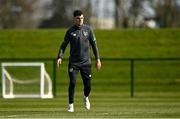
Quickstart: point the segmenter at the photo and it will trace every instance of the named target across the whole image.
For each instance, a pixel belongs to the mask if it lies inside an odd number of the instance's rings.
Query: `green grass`
[[[64,59],[62,63],[63,63],[57,71],[57,79],[56,83],[57,91],[56,93],[57,97],[52,99],[6,99],[0,98],[0,118],[40,118],[38,117],[45,118],[45,117],[52,118],[125,118],[134,118],[180,118],[180,65],[180,61],[135,61],[134,66],[135,90],[133,99],[130,96],[130,78],[131,80],[130,71],[130,62],[123,60],[102,60],[102,69],[99,71],[96,70],[93,63],[93,70],[92,90],[90,98],[92,107],[90,111],[84,110],[82,99],[82,81],[78,75],[75,96],[75,113],[67,113],[68,98],[67,93],[69,80],[68,82],[67,68],[68,62]],[[159,29],[155,30],[145,29],[138,30],[128,29],[125,30],[120,29],[116,30],[95,30],[96,35],[101,57],[106,58],[153,58],[180,57],[180,38],[179,29]],[[0,30],[0,58],[56,58],[59,46],[63,39],[65,31],[64,29],[57,29],[51,30],[45,29],[47,30]],[[52,78],[53,72],[52,68],[53,66],[52,62],[44,61],[46,64],[46,69]],[[68,47],[65,53],[65,58],[67,58],[69,54],[69,49]],[[19,74],[23,77],[26,74]],[[0,96],[2,95],[0,91]]]
[[[180,29],[159,29],[155,30],[145,29],[137,30],[139,29],[127,29],[125,30],[120,29],[116,30],[95,30],[95,34],[97,38],[97,41],[101,57],[122,58],[135,58],[146,57],[144,58],[151,57],[180,57],[180,51],[179,53],[180,47],[179,48],[180,40]],[[59,47],[63,39],[65,33],[65,29],[60,29],[52,30],[46,29],[48,30],[0,30],[0,58],[24,58],[22,57],[43,58],[52,57],[56,58]],[[69,53],[68,47],[64,57],[68,57]]]
[[[0,99],[1,106],[0,107],[1,112],[0,117],[1,118],[57,118],[176,118],[180,117],[180,99],[178,98],[171,98],[167,96],[167,98],[164,98],[160,96],[158,97],[146,97],[130,98],[123,95],[127,95],[124,92],[123,94],[115,92],[97,93],[96,92],[92,93],[90,100],[91,100],[91,110],[89,111],[85,110],[81,97],[82,97],[81,93],[76,93],[75,98],[75,112],[73,113],[68,113],[67,110],[67,97],[66,93],[62,93],[61,91],[60,97],[52,99],[11,99],[10,100]]]
[[[178,73],[180,69],[174,67],[173,63],[165,62],[137,62],[136,67],[137,67],[135,81],[135,95],[132,99],[130,96],[130,86],[129,63],[127,62],[113,61],[115,62],[107,61],[104,62],[104,68],[100,71],[97,72],[93,66],[93,71],[92,90],[90,98],[92,108],[88,112],[83,106],[82,98],[83,92],[82,81],[79,76],[77,80],[76,90],[75,95],[75,113],[67,113],[68,99],[67,92],[68,88],[67,63],[65,60],[58,71],[57,85],[57,97],[53,99],[0,99],[0,118],[10,117],[17,118],[48,118],[112,118],[175,118],[180,118],[180,90],[179,73]],[[160,72],[159,65],[164,71]],[[150,75],[155,73],[159,74],[161,75]],[[176,66],[180,64],[175,62]],[[159,64],[157,67],[157,63]]]

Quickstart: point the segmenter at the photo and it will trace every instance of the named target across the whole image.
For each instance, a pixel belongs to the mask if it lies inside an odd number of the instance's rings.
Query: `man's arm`
[[[93,29],[90,29],[90,33],[89,37],[91,46],[92,46],[93,51],[96,61],[96,67],[99,71],[101,67],[101,62],[98,49],[96,42],[96,39],[94,34],[92,30]]]
[[[64,40],[59,49],[59,50],[56,63],[57,63],[57,67],[59,67],[60,63],[61,65],[63,55],[67,46],[69,42],[69,36],[67,31],[64,39]]]

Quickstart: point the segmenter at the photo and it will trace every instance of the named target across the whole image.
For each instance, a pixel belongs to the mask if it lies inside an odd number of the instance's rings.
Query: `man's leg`
[[[84,87],[84,96],[88,97],[90,93],[91,89],[91,65],[84,65],[86,66],[82,66],[80,70],[81,76],[83,81]]]
[[[68,69],[70,82],[69,85],[69,89],[68,93],[69,97],[69,110],[67,111],[72,112],[74,112],[74,106],[73,108],[74,98],[74,93],[76,81],[77,76],[78,72],[78,68],[77,67],[73,65],[69,65]]]
[[[89,96],[91,89],[91,65],[86,65],[82,67],[81,66],[80,72],[81,70],[81,76],[83,81],[84,87],[84,94],[83,99],[85,108],[89,110],[90,110],[90,104],[88,96]]]

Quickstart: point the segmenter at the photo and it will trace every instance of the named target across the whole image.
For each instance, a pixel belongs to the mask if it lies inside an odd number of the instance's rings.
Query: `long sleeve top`
[[[82,62],[91,63],[90,54],[90,46],[92,47],[95,58],[96,59],[100,59],[99,53],[96,42],[96,39],[92,30],[88,25],[83,25],[79,27],[77,26],[73,26],[68,29],[65,35],[64,40],[61,45],[59,51],[57,58],[62,58],[66,48],[69,43],[70,43],[70,53],[69,62],[71,63],[75,63]]]

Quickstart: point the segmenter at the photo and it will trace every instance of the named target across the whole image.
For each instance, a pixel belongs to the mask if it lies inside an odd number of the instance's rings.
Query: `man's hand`
[[[59,60],[58,58],[56,62],[57,64],[58,69],[60,64],[61,64],[62,60],[60,57]]]
[[[97,59],[96,62],[96,69],[99,70],[101,69],[101,63],[100,59]]]

